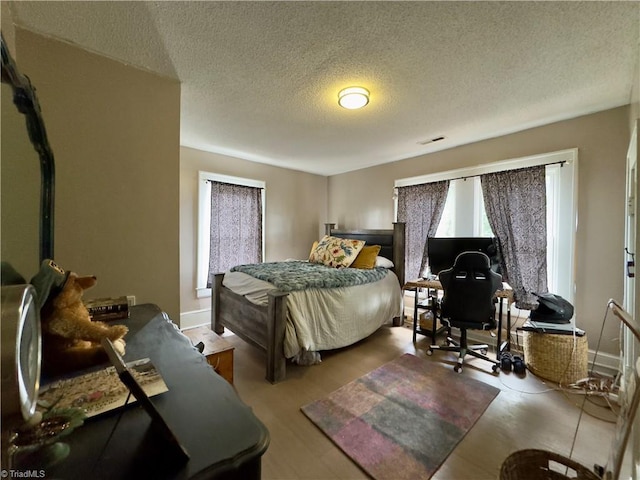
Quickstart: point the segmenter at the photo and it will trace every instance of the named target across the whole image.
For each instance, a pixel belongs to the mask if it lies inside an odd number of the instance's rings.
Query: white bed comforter
[[[370,335],[384,324],[401,315],[403,310],[403,298],[398,279],[391,270],[381,281],[356,286],[336,288],[317,288],[290,292],[287,298],[288,309],[284,343],[285,356],[300,364],[320,363],[319,351],[336,349],[350,345]],[[241,272],[226,272],[222,284],[237,294],[245,296],[251,302],[260,305],[268,305],[268,292],[278,290],[271,284]]]

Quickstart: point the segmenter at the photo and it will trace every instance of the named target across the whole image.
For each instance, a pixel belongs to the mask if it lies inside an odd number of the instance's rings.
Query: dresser
[[[169,390],[152,398],[153,403],[191,457],[186,463],[175,462],[163,439],[152,427],[149,415],[138,405],[129,405],[121,409],[88,419],[64,440],[70,447],[70,454],[62,463],[46,467],[47,478],[66,479],[199,479],[260,479],[261,457],[269,446],[269,434],[265,426],[242,401],[229,383],[214,371],[203,356],[156,305],[148,304],[132,307],[129,319],[121,321],[131,329],[126,338],[127,343],[125,361],[149,357],[164,378]],[[29,465],[28,469],[37,469],[38,465]]]

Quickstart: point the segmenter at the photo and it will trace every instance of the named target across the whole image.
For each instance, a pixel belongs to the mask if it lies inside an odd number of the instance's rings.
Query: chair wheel
[[[430,347],[426,352],[427,355],[430,356],[433,354],[433,351]]]
[[[495,373],[499,373],[500,369],[500,365],[494,364],[492,367],[492,371]]]
[[[483,348],[483,349],[480,350],[481,354],[483,355],[487,355],[488,351],[488,350]]]
[[[462,366],[458,364],[457,363],[454,367],[454,371],[457,373],[461,373],[462,371]]]

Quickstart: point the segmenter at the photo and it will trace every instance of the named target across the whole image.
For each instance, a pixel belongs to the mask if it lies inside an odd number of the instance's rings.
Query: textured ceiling
[[[324,175],[330,175],[415,156],[629,103],[638,56],[640,2],[261,2],[165,1],[143,2],[17,2],[10,5],[16,25],[77,44],[85,49],[182,81],[181,145]],[[362,110],[349,111],[337,106],[337,91],[355,84],[371,90],[371,103]],[[441,135],[446,139],[426,146],[419,143]]]

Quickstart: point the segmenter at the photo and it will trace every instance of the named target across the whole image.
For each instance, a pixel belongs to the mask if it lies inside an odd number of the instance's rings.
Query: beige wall
[[[358,171],[329,177],[329,217],[341,224],[363,228],[381,228],[393,222],[393,207],[392,194],[395,180],[408,177],[571,148],[578,147],[578,221],[576,255],[577,272],[575,309],[578,326],[588,331],[590,347],[594,348],[598,339],[607,300],[612,297],[621,300],[623,295],[623,252],[625,196],[624,192],[626,153],[629,141],[628,106],[611,110],[406,160]],[[618,324],[610,321],[603,336],[602,351],[618,354],[618,344],[610,339],[618,339]]]
[[[2,34],[10,51],[15,59],[15,29],[13,23],[13,16],[11,10],[9,1],[2,1],[0,4],[0,22]]]
[[[56,159],[55,224],[55,260],[65,269],[98,276],[98,284],[85,294],[86,298],[120,295],[136,295],[138,303],[156,303],[176,320],[179,313],[179,160],[180,83],[154,75],[25,30],[16,29],[16,49],[19,68],[30,77],[37,90],[49,139]]]
[[[289,258],[307,258],[312,242],[322,234],[322,225],[327,219],[327,177],[315,175],[188,148],[182,146],[180,164],[180,269],[181,327],[209,322],[210,298],[196,298],[196,269],[198,197],[198,172],[203,171],[252,179],[266,182],[265,217],[265,261],[277,261]]]
[[[39,269],[40,245],[39,247],[41,178],[39,157],[29,138],[26,127],[25,116],[17,110],[13,102],[13,89],[9,84],[1,83],[1,100],[2,104],[0,145],[0,210],[1,260],[9,262],[28,282]]]
[[[638,55],[636,59],[636,63],[634,71],[634,76],[630,96],[630,104],[629,117],[630,131],[632,132],[635,127],[635,121],[640,118],[640,48],[638,48]]]

